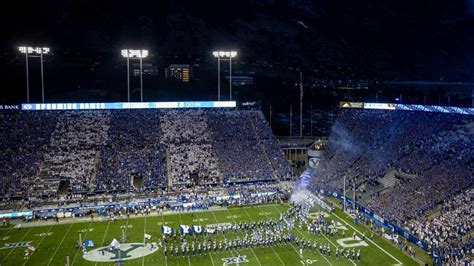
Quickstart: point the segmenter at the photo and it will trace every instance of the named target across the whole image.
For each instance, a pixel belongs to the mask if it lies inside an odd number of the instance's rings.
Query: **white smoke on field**
[[[297,187],[295,189],[290,197],[290,202],[296,205],[299,205],[305,208],[310,208],[314,206],[316,197],[315,196],[312,192],[304,188],[301,188]]]

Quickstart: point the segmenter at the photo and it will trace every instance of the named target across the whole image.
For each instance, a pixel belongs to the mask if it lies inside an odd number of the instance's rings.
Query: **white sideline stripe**
[[[182,214],[178,213],[180,219],[180,223],[183,224],[182,220],[181,215]],[[188,265],[191,266],[191,264],[189,256],[187,256],[188,258]]]
[[[209,254],[211,258],[212,265],[215,266],[214,262],[211,251]],[[199,225],[201,226],[201,222],[198,216],[197,212],[195,213],[198,220]]]
[[[320,254],[322,258],[328,262],[330,266],[332,266],[332,264],[319,250],[319,254]],[[297,255],[304,261],[304,257],[303,259],[301,255],[299,255],[299,254],[295,247],[294,247],[292,243],[291,244],[292,248],[296,251]],[[274,206],[271,206],[278,212],[276,213],[281,214],[279,210]],[[296,226],[298,232],[302,235],[304,236],[299,230]],[[306,266],[306,263],[305,264]]]
[[[81,218],[75,217],[77,218],[69,218],[62,220],[58,222],[49,221],[43,222],[35,221],[23,224],[22,225],[22,229],[33,227],[45,227],[51,225],[51,224],[56,225],[66,225],[71,223],[76,224],[78,223],[83,224],[90,222],[90,218],[86,217],[87,218]],[[118,221],[128,219],[141,219],[141,216],[132,216],[127,218],[124,214],[124,217],[119,216],[115,218]],[[164,216],[173,216],[177,213],[169,211],[167,211],[162,214]],[[210,208],[217,212],[221,211],[225,211],[225,209],[221,207],[212,207]],[[261,205],[248,205],[250,206],[239,207],[239,209],[246,208],[246,209],[251,208],[255,208]],[[0,228],[0,231],[9,231],[18,228]],[[211,211],[209,210],[196,210],[193,212],[200,212],[202,213]],[[159,217],[160,215],[152,213],[147,216],[152,217]],[[279,205],[281,204],[267,204],[263,206]],[[101,222],[105,220],[99,220],[101,221],[94,220],[94,222]]]
[[[30,228],[25,235],[21,238],[19,242],[23,242],[24,238],[29,234],[32,229],[33,228]],[[2,261],[5,261],[9,255],[13,252],[14,248],[12,248],[9,253],[4,257]]]
[[[271,244],[271,247],[273,251],[277,256],[280,261],[281,261],[282,265],[286,265],[285,264],[281,258],[275,250]],[[250,220],[254,221],[253,220],[246,210],[244,208],[244,211],[246,214],[250,219]]]
[[[48,264],[47,265],[49,266],[52,261],[60,248],[62,244],[69,232],[73,224],[71,223],[67,231],[64,235],[59,245],[55,250],[55,251],[52,256],[49,260]]]
[[[366,239],[381,250],[388,255],[398,263],[401,265],[404,264],[401,261],[396,258],[391,254],[381,247],[378,244],[371,240],[367,238]],[[362,233],[347,222],[340,217],[335,213],[332,214],[342,221],[347,225],[353,229],[353,230],[357,232],[361,235],[363,235]]]
[[[260,261],[257,256],[252,247],[250,248],[252,252],[256,258],[258,263],[259,263],[260,266],[262,265]],[[237,222],[233,217],[232,213],[227,209],[226,209],[228,213],[229,213],[232,218],[232,219],[236,224]]]
[[[71,265],[74,265],[74,262],[78,254],[81,249],[81,247],[79,247],[75,254],[75,255],[71,263]],[[92,220],[89,224],[89,226],[86,232],[83,237],[83,240],[85,240],[88,233],[89,233],[91,225],[92,225]],[[81,244],[82,246],[82,243]]]
[[[27,265],[26,264],[34,253],[35,253],[36,249],[37,251],[39,247],[47,235],[51,230],[53,226],[54,225],[51,225],[48,230],[46,234],[43,236],[41,240],[38,244],[38,247],[37,245],[34,251],[32,251],[32,253],[28,256],[27,260],[23,263],[23,265]]]

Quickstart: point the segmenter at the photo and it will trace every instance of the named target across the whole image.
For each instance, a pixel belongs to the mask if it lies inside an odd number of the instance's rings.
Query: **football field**
[[[69,265],[117,265],[117,256],[100,249],[109,245],[114,238],[120,241],[124,229],[127,237],[127,243],[121,243],[120,263],[126,265],[255,265],[413,265],[418,265],[416,261],[378,235],[372,240],[367,238],[362,240],[362,234],[369,236],[370,232],[360,224],[355,225],[347,215],[337,210],[333,215],[323,211],[330,221],[335,219],[340,226],[348,229],[344,238],[342,234],[331,236],[310,234],[304,227],[293,226],[292,233],[300,239],[315,241],[319,244],[330,245],[332,251],[330,255],[324,255],[318,250],[303,249],[300,255],[300,249],[294,242],[261,247],[243,248],[220,252],[208,252],[193,256],[171,255],[164,256],[163,247],[155,248],[143,245],[146,233],[152,236],[147,242],[156,242],[162,237],[161,226],[165,225],[177,230],[180,224],[193,225],[202,225],[247,222],[272,219],[276,220],[289,208],[289,204],[269,204],[222,209],[216,209],[191,213],[187,212],[159,215],[155,212],[149,215],[130,215],[130,217],[113,221],[95,216],[94,221],[89,218],[82,219],[80,223],[62,220],[58,223],[53,222],[40,226],[31,226],[38,222],[26,223],[20,229],[12,227],[0,227],[0,265],[65,265],[69,253]],[[340,250],[343,246],[360,250],[360,261],[335,256],[336,247]],[[212,234],[210,238],[215,240],[242,238],[244,233],[240,229],[224,233]],[[81,248],[75,246],[81,231],[83,240],[92,240],[96,246],[89,248],[85,257]],[[27,244],[35,248],[29,252],[29,256],[24,257]],[[312,213],[321,213],[321,209],[314,209]],[[355,229],[357,240],[352,238]]]

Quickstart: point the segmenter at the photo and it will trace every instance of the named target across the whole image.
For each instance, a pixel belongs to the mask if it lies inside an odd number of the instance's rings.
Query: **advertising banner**
[[[37,111],[70,110],[97,110],[120,109],[171,109],[194,108],[236,108],[236,101],[186,101],[184,102],[126,102],[104,103],[49,103],[45,104],[41,103],[27,103],[21,104],[21,110],[28,111]]]

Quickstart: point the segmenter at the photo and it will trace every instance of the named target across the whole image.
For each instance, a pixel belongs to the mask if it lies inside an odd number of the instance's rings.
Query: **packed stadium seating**
[[[474,227],[474,204],[471,199],[474,195],[474,189],[469,189],[445,201],[442,207],[441,214],[433,218],[429,218],[418,221],[410,221],[408,226],[414,234],[420,237],[428,243],[433,248],[440,251],[440,252],[451,253],[450,246],[455,245],[464,237],[468,235]],[[459,256],[463,257],[466,254],[463,249],[455,249],[462,254],[458,254],[452,253],[450,257]],[[468,244],[472,246],[472,242]]]
[[[443,201],[445,197],[452,195],[473,184],[472,168],[474,155],[472,143],[474,134],[472,128],[473,118],[468,116],[438,113],[410,112],[389,112],[381,110],[343,110],[335,124],[328,142],[328,149],[315,174],[318,178],[314,180],[316,186],[334,191],[342,191],[343,175],[349,183],[355,181],[357,186],[361,187],[371,179],[383,177],[387,170],[393,168],[409,174],[414,178],[405,178],[393,188],[373,196],[368,202],[368,206],[382,214],[387,218],[401,222],[415,217],[438,203]]]
[[[459,241],[472,230],[472,207],[471,198],[463,194],[455,196],[474,184],[473,170],[474,166],[474,120],[472,116],[451,114],[402,111],[364,110],[342,110],[332,129],[328,142],[328,148],[324,153],[318,168],[314,169],[313,187],[338,192],[343,191],[343,177],[346,178],[347,192],[351,195],[355,183],[357,194],[372,190],[372,194],[356,197],[361,203],[382,217],[409,229],[428,243],[430,247],[439,249],[453,258],[454,254],[461,254],[460,248],[467,249],[473,244]],[[444,202],[448,211],[431,221],[426,221],[425,212]],[[389,186],[378,185],[390,172],[395,182]]]
[[[24,112],[2,112],[1,128],[7,137],[0,141],[5,166],[0,171],[0,189],[4,196],[27,195],[56,195],[61,183],[66,183],[68,193],[114,192],[176,190],[180,190],[184,187],[198,186],[209,184],[277,179],[291,177],[291,169],[261,112],[257,111],[192,109],[194,110],[102,110],[80,111]]]
[[[159,120],[159,111],[155,110],[113,110],[110,115],[110,127],[108,131],[108,137],[107,144],[102,147],[100,156],[100,160],[95,181],[95,191],[127,191],[132,189],[131,177],[139,177],[143,178],[143,186],[146,191],[152,191],[167,185],[166,184],[167,167],[166,162],[166,153],[159,143],[160,139]]]
[[[49,142],[57,120],[57,116],[50,113],[26,113],[15,111],[2,111],[0,114],[0,126],[2,133],[0,140],[0,159],[1,163],[0,172],[0,195],[26,195],[34,191],[34,175],[39,169],[40,163],[43,158],[43,154],[45,147]]]
[[[221,175],[217,163],[217,156],[213,151],[211,147],[211,135],[208,128],[207,116],[204,110],[198,110],[184,111],[173,110],[162,113],[161,120],[162,143],[166,146],[170,156],[170,176],[172,185],[191,185],[193,182],[191,175],[199,176],[199,180],[194,180],[194,184],[218,183]]]
[[[49,184],[48,188],[51,192],[55,190],[61,179],[67,180],[72,191],[77,192],[87,192],[91,184],[92,174],[96,164],[96,156],[98,156],[100,146],[104,144],[107,138],[107,131],[109,127],[109,113],[106,111],[99,111],[95,112],[87,111],[79,111],[77,112],[66,112],[59,114],[58,119],[53,132],[39,172],[40,183]]]

